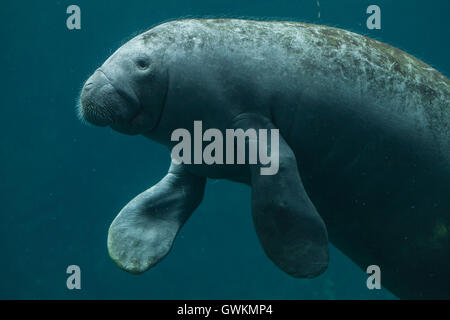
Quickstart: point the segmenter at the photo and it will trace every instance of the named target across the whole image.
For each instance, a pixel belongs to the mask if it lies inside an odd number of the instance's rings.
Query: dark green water
[[[0,80],[1,95],[0,178],[1,221],[0,226],[0,299],[109,299],[113,298],[136,299],[365,299],[396,298],[386,290],[368,290],[366,286],[367,275],[333,246],[329,269],[324,275],[312,280],[301,280],[290,278],[272,264],[262,251],[253,228],[250,211],[250,193],[248,187],[225,181],[209,182],[203,203],[182,230],[171,253],[157,266],[141,276],[133,276],[118,269],[107,255],[106,238],[109,224],[122,207],[137,194],[157,182],[168,171],[169,153],[160,146],[144,138],[123,136],[110,130],[84,126],[76,117],[75,104],[83,81],[118,47],[132,35],[167,20],[192,16],[273,18],[304,21],[340,27],[376,38],[398,47],[422,59],[446,75],[450,74],[450,27],[448,19],[450,2],[445,0],[415,1],[320,0],[320,16],[316,0],[166,1],[6,1],[1,8],[1,52],[2,70]],[[66,7],[71,4],[79,4],[82,14],[82,30],[72,32],[66,28]],[[366,29],[366,8],[371,4],[380,5],[382,12],[382,30]],[[82,273],[82,290],[66,289],[66,267],[73,264],[80,265]]]

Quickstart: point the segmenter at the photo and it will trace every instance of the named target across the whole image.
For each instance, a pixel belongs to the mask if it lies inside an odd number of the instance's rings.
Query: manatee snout
[[[88,79],[85,83],[81,92],[80,107],[79,111],[81,118],[94,125],[99,126],[109,126],[128,121],[133,115],[136,108],[133,103],[129,102],[133,99],[127,97],[127,93],[118,90],[116,86],[111,81],[101,69],[97,69]]]
[[[106,101],[111,99],[114,95],[114,89],[107,78],[102,72],[97,70],[85,83],[82,89],[81,95],[80,116],[89,123],[99,126],[105,126],[110,125],[113,121],[112,106],[107,104]]]

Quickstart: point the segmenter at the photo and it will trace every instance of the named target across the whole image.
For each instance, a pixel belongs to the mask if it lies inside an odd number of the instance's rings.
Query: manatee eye
[[[142,70],[146,70],[149,66],[148,62],[145,60],[141,58],[136,61],[136,63],[137,67]]]

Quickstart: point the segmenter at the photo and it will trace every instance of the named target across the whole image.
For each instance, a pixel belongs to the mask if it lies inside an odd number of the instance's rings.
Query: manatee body
[[[121,268],[134,273],[143,272],[161,260],[169,251],[177,232],[202,200],[205,178],[227,179],[248,184],[252,189],[252,212],[256,230],[263,248],[271,260],[284,271],[295,277],[315,277],[324,271],[328,263],[328,238],[337,247],[365,270],[370,265],[379,265],[383,285],[401,298],[450,298],[450,81],[430,66],[408,54],[381,42],[337,28],[293,22],[268,22],[231,19],[191,19],[164,23],[134,38],[117,50],[87,81],[82,91],[80,113],[84,120],[128,134],[141,134],[172,149],[171,133],[178,128],[192,129],[195,120],[202,120],[204,129],[216,128],[224,132],[228,128],[278,128],[280,132],[280,170],[275,176],[260,176],[258,165],[171,165],[168,174],[156,185],[136,197],[119,214],[110,227],[108,241],[110,256]]]

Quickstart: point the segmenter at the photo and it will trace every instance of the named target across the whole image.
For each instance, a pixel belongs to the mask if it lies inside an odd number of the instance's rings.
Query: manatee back
[[[372,118],[380,122],[388,122],[407,131],[420,132],[427,143],[435,144],[450,163],[450,81],[443,75],[422,61],[403,51],[382,42],[339,28],[289,21],[263,21],[232,19],[188,19],[168,22],[158,26],[141,35],[147,41],[157,38],[159,44],[164,43],[167,62],[177,59],[182,55],[194,62],[205,63],[205,57],[214,57],[223,61],[233,60],[227,67],[234,72],[241,70],[254,75],[262,83],[283,83],[283,88],[278,90],[281,94],[301,96],[304,100],[313,101],[319,105],[333,101],[337,108],[344,106],[356,113],[370,114]]]

